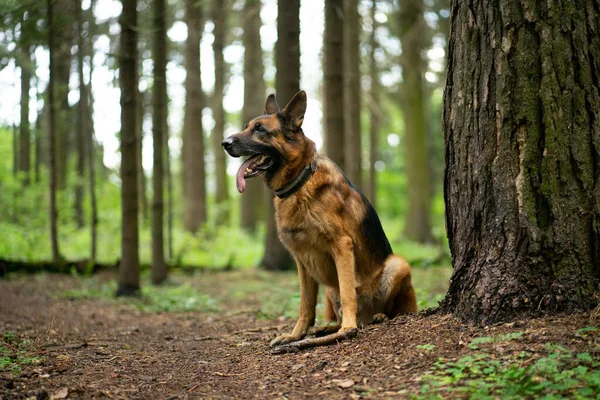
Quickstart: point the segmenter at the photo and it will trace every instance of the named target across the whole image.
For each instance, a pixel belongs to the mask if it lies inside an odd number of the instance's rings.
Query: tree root
[[[321,337],[304,339],[299,341],[275,347],[271,352],[273,354],[295,353],[305,349],[316,347],[332,345],[347,339],[356,337],[359,329],[355,328],[342,332],[337,332],[333,334]]]

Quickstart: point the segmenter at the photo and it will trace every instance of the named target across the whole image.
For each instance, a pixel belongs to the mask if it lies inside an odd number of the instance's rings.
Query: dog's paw
[[[271,347],[283,345],[290,343],[295,342],[303,338],[300,336],[295,336],[291,334],[284,334],[277,337],[270,342]]]
[[[372,320],[372,324],[376,324],[383,323],[389,321],[389,318],[383,313],[379,313],[374,315]]]
[[[338,332],[338,334],[342,334],[345,338],[352,338],[357,336],[358,332],[358,328],[356,327],[342,327]]]

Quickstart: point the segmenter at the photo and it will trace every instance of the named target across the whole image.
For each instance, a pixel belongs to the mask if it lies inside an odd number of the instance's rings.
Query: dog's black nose
[[[229,137],[225,139],[224,139],[221,144],[225,149],[227,149],[233,144],[234,140],[233,138]]]

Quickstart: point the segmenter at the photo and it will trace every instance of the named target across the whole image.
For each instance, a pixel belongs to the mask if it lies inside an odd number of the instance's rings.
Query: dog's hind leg
[[[384,294],[384,312],[387,317],[393,318],[399,315],[417,311],[417,304],[415,292],[412,286],[410,268],[405,259],[392,255],[386,260],[383,274],[381,278],[381,289]]]
[[[336,332],[340,329],[341,325],[341,319],[338,314],[336,310],[336,295],[333,289],[326,287],[325,290],[324,315],[324,318],[327,324],[327,325],[316,327],[313,328],[311,335],[318,337],[328,335]]]

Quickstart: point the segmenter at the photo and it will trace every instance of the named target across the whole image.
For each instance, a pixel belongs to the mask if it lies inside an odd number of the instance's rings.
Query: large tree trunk
[[[136,154],[137,138],[136,134],[137,86],[137,0],[122,0],[123,9],[120,22],[121,28],[119,62],[121,98],[121,193],[122,215],[122,255],[119,267],[119,277],[117,295],[134,295],[139,292],[140,282],[138,207]]]
[[[164,256],[164,168],[165,143],[167,110],[166,73],[166,31],[165,0],[153,0],[153,54],[154,70],[153,77],[154,81],[153,90],[153,191],[152,218],[152,283],[161,284],[167,278],[167,268]]]
[[[575,311],[593,307],[598,302],[594,295],[600,280],[600,103],[598,72],[600,68],[600,11],[597,3],[580,0],[565,3],[525,1],[499,4],[480,1],[464,2],[453,0],[451,15],[451,31],[443,116],[446,160],[445,183],[446,220],[454,270],[443,308],[468,321],[487,323],[543,312]]]
[[[73,41],[73,19],[75,2],[72,0],[52,0],[51,5],[54,9],[54,14],[56,54],[54,67],[55,79],[55,93],[56,109],[55,113],[56,121],[56,145],[57,189],[62,190],[66,189],[67,179],[67,171],[69,155],[68,149],[69,139],[69,132],[71,132],[71,116],[68,99],[69,87],[69,81],[71,69],[71,49]]]
[[[244,31],[243,35],[244,55],[244,106],[242,112],[242,125],[246,124],[253,118],[262,114],[265,97],[265,91],[263,57],[260,38],[260,29],[262,25],[260,16],[261,6],[260,0],[246,0],[244,10],[242,23]],[[257,222],[261,219],[263,208],[257,205],[264,204],[264,193],[263,184],[259,179],[249,180],[241,200],[241,227],[250,232],[255,232]]]
[[[344,111],[344,153],[345,160],[344,171],[356,187],[362,188],[361,142],[360,91],[360,69],[359,36],[360,30],[358,8],[358,0],[344,0],[343,49],[343,63],[344,85],[343,93]]]
[[[50,176],[49,183],[50,194],[49,207],[50,232],[53,261],[58,264],[61,259],[58,242],[58,235],[57,226],[58,214],[56,201],[57,181],[56,147],[57,141],[56,135],[57,115],[55,94],[56,66],[56,58],[59,57],[56,40],[56,27],[54,17],[55,12],[53,4],[53,0],[48,0],[47,5],[48,34],[50,73],[48,86],[49,120],[48,138],[49,144],[49,172]]]
[[[382,115],[379,98],[380,96],[379,70],[377,64],[376,53],[379,46],[376,37],[377,23],[375,18],[377,10],[377,0],[372,0],[371,9],[371,34],[369,39],[370,45],[369,65],[370,81],[370,89],[369,110],[370,115],[369,140],[369,177],[366,194],[374,208],[376,204],[376,173],[375,164],[377,160],[377,154],[378,150],[377,145]]]
[[[229,223],[229,206],[228,201],[229,197],[227,183],[226,156],[221,145],[224,136],[225,120],[225,114],[223,106],[223,102],[225,81],[225,70],[226,66],[224,60],[223,52],[225,44],[225,37],[227,16],[226,9],[227,5],[225,0],[213,0],[213,7],[214,39],[213,45],[215,68],[215,83],[213,101],[213,116],[215,121],[215,125],[211,136],[212,140],[215,163],[216,185],[216,225]]]
[[[345,168],[344,145],[344,99],[343,62],[343,28],[344,24],[343,13],[343,0],[325,1],[325,19],[323,53],[323,120],[325,153],[341,168]]]
[[[197,0],[186,0],[186,21],[188,29],[188,36],[185,46],[186,86],[185,110],[183,132],[183,147],[182,156],[183,160],[184,202],[184,230],[194,233],[207,221],[206,203],[205,147],[202,120],[202,113],[204,106],[200,69],[200,43],[203,29],[202,16],[202,10]]]
[[[300,89],[300,44],[299,39],[300,27],[299,20],[300,0],[278,0],[278,16],[277,21],[278,39],[275,46],[276,86],[276,95],[281,104],[286,104]],[[278,238],[274,215],[273,194],[270,190],[267,197],[268,204],[267,211],[267,230],[264,256],[260,264],[263,268],[271,270],[287,270],[295,268],[293,260]]]
[[[425,63],[421,56],[426,46],[424,33],[427,29],[425,24],[423,10],[423,0],[400,0],[400,38],[403,50],[401,60],[403,81],[401,97],[401,102],[405,124],[405,162],[407,178],[407,193],[408,203],[405,227],[404,231],[407,238],[420,242],[433,242],[430,223],[430,210],[431,206],[429,176],[429,169],[427,161],[426,132],[424,103],[424,89],[423,76]]]
[[[87,88],[84,81],[84,69],[83,67],[85,46],[83,32],[83,14],[81,8],[82,4],[81,0],[78,0],[76,7],[77,31],[77,65],[80,97],[77,108],[76,128],[75,132],[77,156],[77,180],[75,188],[75,200],[74,204],[76,224],[79,229],[83,228],[84,224],[83,200],[84,196],[84,184],[86,149],[86,140],[89,135],[87,131],[87,121],[88,103]]]

